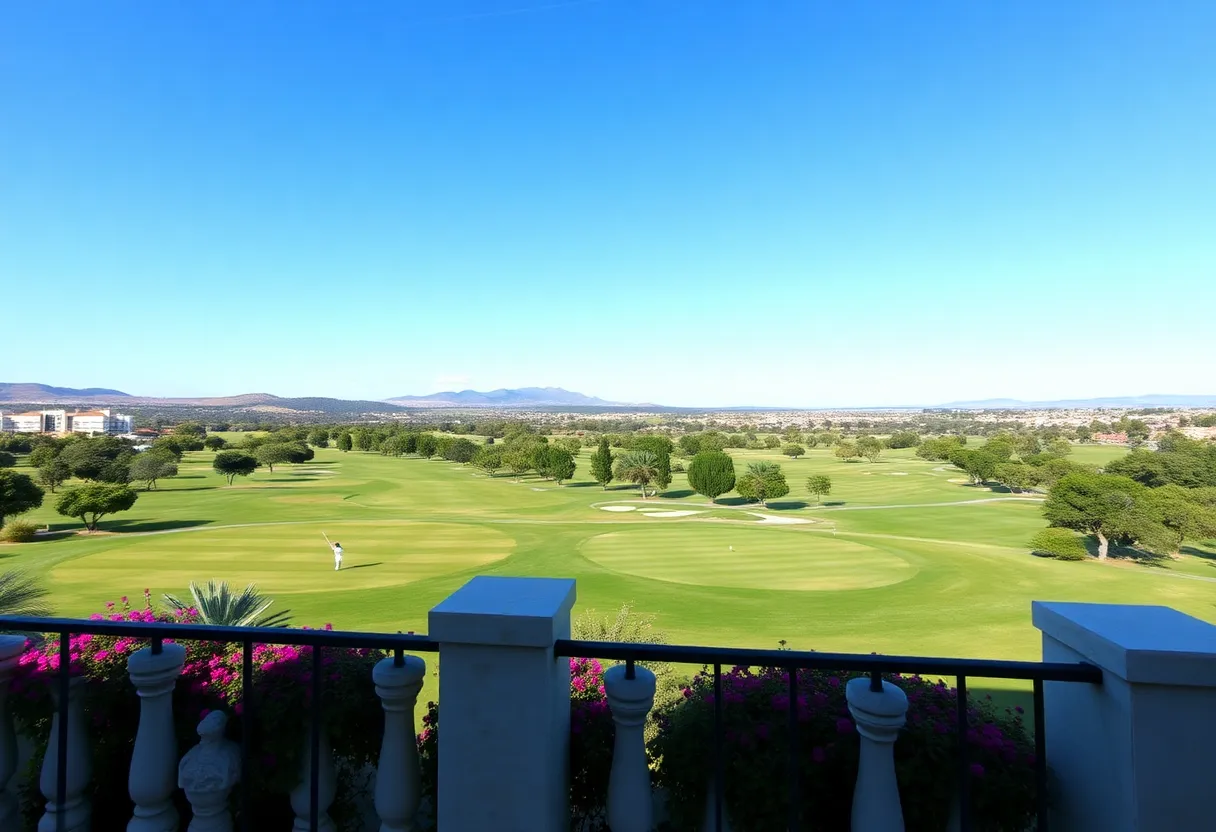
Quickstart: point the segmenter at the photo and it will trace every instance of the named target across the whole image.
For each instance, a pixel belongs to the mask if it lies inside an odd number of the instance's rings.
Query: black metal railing
[[[155,623],[0,616],[0,631],[59,635],[58,702],[59,729],[57,739],[56,803],[61,807],[66,801],[67,779],[69,690],[71,675],[70,637],[83,634],[121,637],[148,641],[154,654],[162,653],[164,641],[203,641],[242,645],[241,784],[241,832],[252,832],[249,780],[250,737],[253,723],[253,655],[255,645],[288,645],[312,648],[310,730],[310,791],[309,826],[311,832],[319,831],[319,798],[322,672],[322,655],[326,648],[358,648],[391,651],[398,666],[404,665],[404,653],[437,652],[440,646],[423,635],[374,633],[309,629],[217,626],[186,623]],[[57,816],[56,832],[64,832],[66,817],[61,812]]]
[[[1048,832],[1048,810],[1046,751],[1043,688],[1045,681],[1102,684],[1102,669],[1087,663],[1061,663],[810,652],[786,650],[740,649],[568,640],[556,640],[554,647],[556,656],[618,661],[626,663],[626,678],[634,678],[635,662],[681,663],[713,668],[714,700],[714,830],[723,830],[724,740],[722,666],[779,668],[788,671],[790,733],[788,771],[790,789],[788,831],[795,832],[800,828],[797,729],[797,670],[818,670],[869,675],[871,690],[882,691],[883,673],[913,674],[931,678],[955,677],[957,697],[958,775],[960,831],[972,830],[969,765],[967,758],[968,708],[968,678],[1006,679],[1032,681],[1036,782],[1036,831]]]

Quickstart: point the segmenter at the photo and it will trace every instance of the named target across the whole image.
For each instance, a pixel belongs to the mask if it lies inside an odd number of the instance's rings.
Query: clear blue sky
[[[1081,0],[867,2],[863,0],[407,0],[310,2],[81,1],[0,4],[0,380],[115,387],[144,395],[217,395],[256,391],[372,398],[466,387],[557,385],[612,399],[683,404],[883,405],[998,396],[1029,398],[1150,393],[1216,393],[1216,2]]]

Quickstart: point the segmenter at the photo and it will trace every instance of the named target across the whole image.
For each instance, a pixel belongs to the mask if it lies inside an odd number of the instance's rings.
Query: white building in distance
[[[74,433],[119,435],[132,433],[133,418],[128,415],[114,413],[108,409],[69,412],[63,409],[29,411],[22,413],[0,413],[0,431],[15,433]]]

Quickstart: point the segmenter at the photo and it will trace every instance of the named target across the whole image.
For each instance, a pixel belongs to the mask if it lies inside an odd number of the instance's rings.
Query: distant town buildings
[[[29,411],[21,413],[0,413],[0,432],[19,433],[47,433],[58,434],[75,433],[121,435],[132,433],[133,421],[132,416],[113,413],[110,409],[90,410],[69,412],[63,409]]]
[[[1125,433],[1095,433],[1092,438],[1096,442],[1100,443],[1119,444],[1126,444],[1130,437]]]

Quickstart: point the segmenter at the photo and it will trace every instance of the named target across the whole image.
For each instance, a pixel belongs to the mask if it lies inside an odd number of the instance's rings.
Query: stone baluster
[[[904,826],[894,763],[894,744],[905,721],[908,704],[906,695],[897,685],[881,681],[881,690],[873,690],[870,678],[856,678],[847,683],[846,698],[860,737],[859,766],[852,807],[851,828],[868,832],[902,832]]]
[[[26,637],[13,635],[0,635],[0,829],[18,828],[18,808],[15,796],[8,788],[8,784],[17,767],[17,741],[11,716],[6,705],[10,681],[26,645]]]
[[[176,832],[180,820],[172,799],[176,786],[174,771],[178,759],[176,737],[172,708],[172,694],[185,662],[185,648],[176,643],[166,643],[142,648],[131,655],[127,664],[128,672],[140,698],[140,715],[129,773],[129,793],[134,805],[134,815],[127,827],[128,832]]]
[[[232,832],[233,826],[228,804],[230,792],[240,779],[241,760],[239,744],[224,737],[228,716],[220,710],[206,715],[197,728],[201,741],[185,754],[178,767],[178,785],[183,789],[192,809],[193,816],[187,832]]]
[[[727,805],[723,802],[722,821],[720,829],[717,823],[716,812],[716,782],[715,777],[711,776],[708,782],[704,818],[702,828],[703,832],[731,832],[731,827]]]
[[[336,832],[336,825],[327,812],[336,794],[336,776],[332,750],[324,727],[322,726],[320,740],[320,759],[318,785],[318,819],[317,832]],[[306,731],[303,738],[304,750],[300,784],[290,793],[290,804],[296,817],[292,827],[295,832],[311,832],[312,827],[310,823],[311,765],[312,754],[310,733]]]
[[[417,698],[421,690],[426,670],[424,659],[413,656],[403,656],[398,659],[384,658],[374,667],[373,677],[385,714],[385,728],[376,776],[374,804],[381,823],[380,832],[410,832],[414,830],[421,797],[420,771],[414,717]]]
[[[91,757],[81,700],[83,679],[77,677],[70,681],[68,689],[67,759],[65,763],[67,777],[64,802],[57,802],[57,775],[59,768],[59,736],[64,727],[60,723],[59,707],[61,695],[57,677],[50,682],[54,707],[50,735],[40,774],[39,787],[47,802],[45,811],[37,827],[38,832],[89,832],[91,821],[91,805],[84,792],[91,778]]]
[[[615,735],[607,798],[607,822],[612,832],[650,832],[653,826],[653,801],[651,779],[645,750],[644,729],[646,719],[653,705],[656,686],[655,674],[644,667],[635,666],[631,675],[625,665],[614,665],[604,673],[605,690],[615,727]]]

